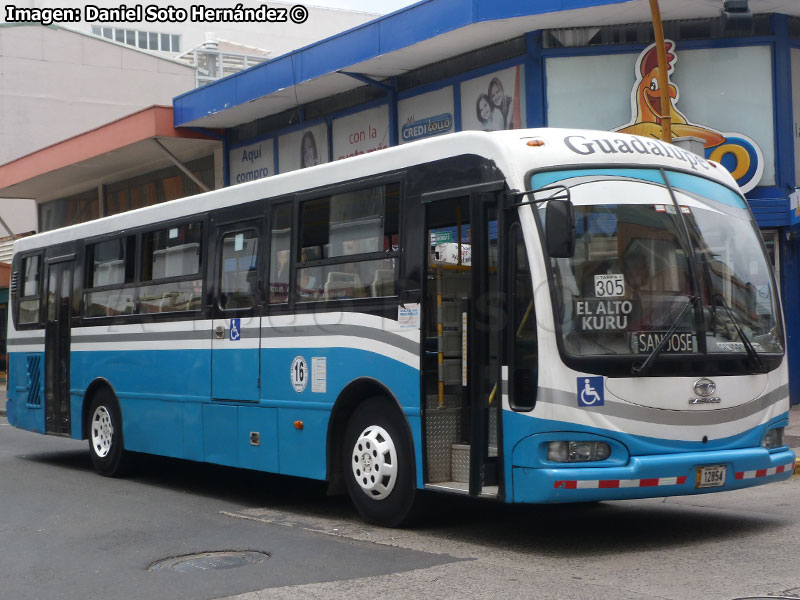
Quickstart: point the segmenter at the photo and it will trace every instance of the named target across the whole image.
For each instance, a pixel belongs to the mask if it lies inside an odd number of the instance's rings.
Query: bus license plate
[[[697,468],[696,488],[704,488],[722,486],[725,484],[726,476],[726,465],[714,465],[712,466],[702,466]]]

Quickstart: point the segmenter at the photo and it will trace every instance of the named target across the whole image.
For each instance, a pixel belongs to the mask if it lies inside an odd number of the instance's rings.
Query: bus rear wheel
[[[115,477],[123,474],[127,461],[127,454],[124,449],[122,433],[122,425],[121,412],[117,401],[113,393],[107,389],[100,389],[93,397],[88,416],[88,436],[91,460],[96,471],[104,476]]]
[[[385,398],[372,398],[360,405],[354,412],[347,425],[343,447],[343,464],[346,487],[353,503],[364,520],[381,526],[394,527],[407,523],[412,515],[416,497],[414,474],[413,454],[408,433],[397,415],[397,408]]]

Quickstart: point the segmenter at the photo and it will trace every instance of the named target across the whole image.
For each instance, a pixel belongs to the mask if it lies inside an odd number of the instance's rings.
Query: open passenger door
[[[479,189],[459,190],[449,196],[439,192],[426,199],[426,241],[429,247],[424,299],[425,331],[423,370],[425,440],[425,479],[427,488],[494,498],[502,497],[500,438],[501,396],[499,388],[501,341],[505,298],[500,285],[498,222],[500,218],[498,184],[492,184],[493,190],[480,185]]]

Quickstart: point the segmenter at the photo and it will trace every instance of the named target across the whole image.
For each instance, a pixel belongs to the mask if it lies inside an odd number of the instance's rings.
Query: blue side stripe
[[[682,173],[667,171],[667,177],[670,184],[673,188],[690,192],[735,208],[746,209],[747,207],[743,198],[730,189],[722,185],[705,179],[700,177]]]
[[[551,171],[534,174],[531,178],[531,189],[539,189],[558,182],[573,178],[592,176],[604,176],[623,177],[637,180],[646,181],[660,185],[665,185],[663,178],[658,170],[650,169],[582,169]]]
[[[572,169],[574,170],[552,171],[534,174],[531,178],[531,189],[539,189],[555,183],[573,178],[592,176],[619,177],[629,178],[635,180],[646,181],[660,185],[666,185],[659,171],[648,169]],[[735,208],[746,209],[747,205],[742,197],[734,191],[716,182],[698,176],[666,170],[668,182],[673,188],[691,193]]]

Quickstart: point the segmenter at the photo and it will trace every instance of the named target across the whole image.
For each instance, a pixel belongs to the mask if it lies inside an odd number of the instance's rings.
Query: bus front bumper
[[[625,466],[595,467],[541,468],[513,467],[513,501],[520,503],[558,503],[629,499],[697,494],[740,489],[788,479],[793,475],[795,453],[788,449],[780,449],[770,452],[762,448],[696,452],[651,456],[632,456]],[[725,466],[724,482],[716,481],[714,487],[699,487],[699,473],[702,468]]]

